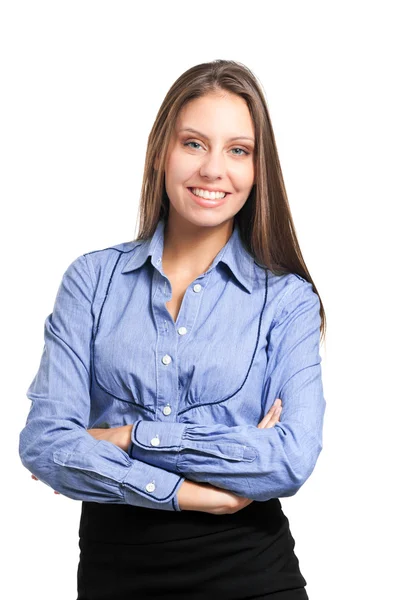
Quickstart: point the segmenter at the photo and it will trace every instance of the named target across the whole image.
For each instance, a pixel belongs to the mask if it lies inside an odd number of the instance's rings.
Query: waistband
[[[242,528],[244,534],[249,535],[253,532],[268,531],[275,531],[287,521],[278,498],[274,498],[264,502],[253,502],[241,510],[235,513],[218,515],[197,511],[169,511],[153,509],[123,504],[98,503],[82,501],[79,535],[82,540],[121,544],[144,544],[184,539],[238,528]]]

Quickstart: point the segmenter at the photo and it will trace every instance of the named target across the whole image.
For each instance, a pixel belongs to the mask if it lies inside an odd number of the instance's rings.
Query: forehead
[[[191,100],[185,105],[181,109],[176,120],[175,127],[175,132],[187,128],[194,128],[201,131],[205,135],[211,135],[217,131],[222,133],[229,137],[237,135],[250,136],[254,136],[254,125],[247,105],[244,99],[237,95],[226,92],[222,94],[210,94]]]

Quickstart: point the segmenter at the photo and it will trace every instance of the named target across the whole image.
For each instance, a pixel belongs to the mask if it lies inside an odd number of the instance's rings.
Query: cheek
[[[193,169],[193,163],[186,158],[184,154],[177,152],[172,153],[166,166],[166,180],[170,183],[181,183],[189,180],[192,175]]]
[[[246,170],[243,174],[243,179],[245,187],[251,188],[253,185],[255,181],[255,169],[253,164],[249,164],[249,165]]]
[[[246,192],[251,189],[254,183],[254,173],[252,169],[238,169],[234,171],[236,172],[231,172],[231,180],[233,184],[237,191]]]

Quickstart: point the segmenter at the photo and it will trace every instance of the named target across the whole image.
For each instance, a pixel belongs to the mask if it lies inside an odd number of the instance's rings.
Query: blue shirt
[[[171,299],[171,285],[162,268],[164,222],[160,220],[151,239],[130,241],[80,255],[65,269],[51,314],[44,320],[44,345],[39,368],[26,393],[31,402],[26,424],[20,433],[19,452],[23,465],[42,481],[65,496],[79,500],[106,503],[125,503],[149,508],[181,511],[176,495],[185,479],[208,483],[257,501],[294,495],[312,473],[322,446],[322,430],[325,405],[321,375],[319,299],[310,283],[295,273],[277,275],[259,265],[243,246],[236,221],[232,235],[208,268],[187,287],[176,324],[164,304]],[[133,424],[132,441],[128,453],[107,440],[97,440],[86,431],[91,428]],[[256,428],[277,397],[281,398],[283,409],[279,423],[269,429]]]

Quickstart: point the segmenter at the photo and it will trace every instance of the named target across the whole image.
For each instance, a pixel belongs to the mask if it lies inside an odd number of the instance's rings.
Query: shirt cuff
[[[182,440],[184,432],[187,426],[183,423],[171,423],[156,421],[147,421],[139,420],[134,425],[132,429],[131,438],[130,456],[146,463],[146,458],[153,462],[157,452],[157,466],[179,474],[178,463],[179,453],[183,446]]]
[[[181,511],[178,501],[177,492],[185,480],[183,476],[143,462],[135,461],[130,469],[126,478],[124,479],[123,484],[126,503],[151,508],[157,508],[162,510]],[[138,493],[142,497],[138,503]]]

